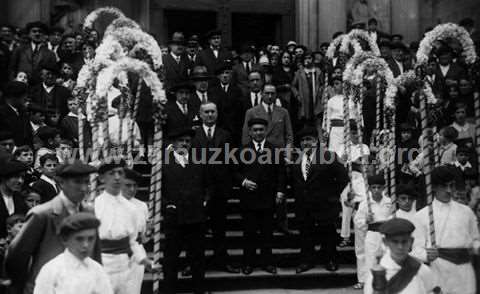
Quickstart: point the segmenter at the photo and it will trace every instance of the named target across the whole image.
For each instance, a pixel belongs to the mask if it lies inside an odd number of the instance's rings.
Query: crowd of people
[[[163,50],[163,69],[159,71],[168,99],[164,109],[165,159],[162,169],[163,271],[167,294],[177,292],[180,250],[186,249],[188,265],[183,274],[192,276],[195,294],[205,292],[205,270],[213,267],[232,273],[251,275],[256,266],[271,274],[278,273],[272,249],[273,231],[294,235],[288,223],[286,197],[295,198],[295,216],[298,221],[300,258],[296,273],[308,271],[316,265],[315,246],[319,238],[325,258],[325,269],[338,271],[337,247],[356,245],[358,283],[353,287],[372,293],[371,270],[379,263],[387,269],[388,286],[400,293],[425,293],[441,288],[444,293],[476,293],[476,281],[470,249],[477,254],[480,243],[478,228],[480,193],[476,147],[474,101],[480,98],[480,74],[462,61],[461,48],[454,42],[442,42],[434,49],[425,69],[426,79],[438,101],[429,111],[429,124],[438,130],[437,162],[431,176],[436,237],[432,239],[424,177],[426,161],[421,125],[418,87],[399,88],[396,106],[396,197],[390,199],[390,190],[380,169],[375,145],[377,84],[375,79],[365,79],[361,127],[352,121],[348,127],[352,144],[349,154],[345,154],[344,83],[342,74],[349,56],[337,52],[332,60],[327,58],[328,41],[317,48],[309,48],[294,41],[257,47],[252,42],[230,50],[222,44],[222,31],[212,30],[205,35],[205,45],[196,34],[187,38],[180,32],[175,32]],[[0,195],[0,234],[4,267],[2,282],[10,293],[78,293],[78,287],[92,287],[86,293],[140,293],[145,268],[154,271],[159,267],[146,254],[142,244],[148,241],[151,230],[147,205],[135,198],[141,176],[122,162],[104,163],[97,168],[72,160],[79,145],[78,121],[87,115],[74,94],[77,75],[82,66],[92,62],[101,39],[96,30],[65,35],[63,28],[49,27],[40,22],[31,22],[23,29],[0,25],[0,82],[2,90],[0,110]],[[392,35],[377,31],[377,20],[370,19],[365,30],[377,41],[381,54],[396,77],[414,68],[418,41],[405,46],[402,35]],[[233,197],[234,186],[240,199],[244,242],[242,267],[229,262],[226,239],[228,199]],[[143,86],[134,132],[136,149],[151,146],[153,138],[152,97]],[[121,91],[113,86],[108,95],[110,147],[125,146],[129,123],[122,123]],[[231,151],[236,162],[194,163],[197,151],[207,150],[206,157],[227,158]],[[99,173],[101,192],[94,200],[88,197],[88,176],[93,173]],[[208,229],[213,236],[214,256],[207,262],[205,256],[205,234]],[[460,23],[470,34],[475,26],[470,18]],[[86,148],[91,145],[89,124],[84,125]],[[342,219],[340,237],[336,229],[340,215]],[[94,217],[80,211],[93,211]],[[346,165],[353,166],[350,175]],[[262,157],[279,153],[278,157]]]

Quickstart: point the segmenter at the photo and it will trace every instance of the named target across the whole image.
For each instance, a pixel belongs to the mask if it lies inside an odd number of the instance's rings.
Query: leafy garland
[[[419,44],[419,48],[417,52],[417,64],[425,64],[428,60],[433,47],[435,41],[444,39],[449,38],[453,38],[458,40],[461,44],[463,48],[462,54],[465,58],[465,62],[468,64],[473,64],[477,59],[477,55],[475,50],[475,46],[468,32],[462,27],[456,24],[452,23],[444,23],[436,26],[432,31],[428,32]]]
[[[355,55],[359,52],[363,51],[358,40],[361,39],[365,40],[368,43],[371,53],[376,56],[380,56],[380,51],[378,46],[376,42],[376,39],[369,35],[367,31],[358,29],[354,29],[347,34],[342,40],[340,48],[340,52],[347,53],[349,52],[349,46],[351,45],[354,49]]]
[[[96,20],[103,14],[109,14],[115,16],[116,18],[125,17],[125,16],[122,11],[115,7],[104,7],[96,9],[87,15],[84,21],[83,26],[84,29],[91,29]]]
[[[133,29],[141,30],[141,29],[140,25],[133,20],[127,17],[120,17],[114,20],[113,20],[111,24],[107,27],[104,33],[104,35],[108,35],[112,33],[114,31],[122,27],[127,27]]]
[[[418,78],[413,69],[403,73],[393,80],[394,87],[388,87],[385,94],[385,102],[388,108],[394,108],[395,98],[398,92],[398,87],[404,87],[410,84],[417,82]],[[435,104],[437,101],[435,96],[431,87],[428,83],[424,83],[424,94],[427,100],[427,104]]]

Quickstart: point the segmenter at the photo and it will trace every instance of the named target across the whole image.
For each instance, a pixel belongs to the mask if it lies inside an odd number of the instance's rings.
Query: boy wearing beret
[[[394,218],[384,223],[380,228],[380,233],[384,234],[383,242],[388,249],[386,254],[382,257],[379,264],[386,270],[386,293],[409,294],[419,294],[430,293],[434,287],[434,276],[430,269],[419,261],[409,255],[413,241],[411,234],[416,227],[409,221],[402,218]],[[369,294],[374,292],[372,287],[373,275],[370,273],[367,279],[364,293]]]
[[[415,202],[417,194],[413,187],[409,185],[399,185],[397,189],[397,204],[396,217],[405,219],[413,222],[416,212]]]
[[[65,251],[51,260],[43,266],[38,275],[35,283],[34,294],[52,294],[56,293],[69,294],[74,294],[78,293],[91,294],[101,293],[104,294],[113,294],[109,279],[101,264],[88,257],[92,254],[97,236],[97,232],[100,222],[93,214],[82,212],[70,216],[64,219],[60,225],[59,230],[59,234],[65,246]]]
[[[386,221],[392,218],[392,203],[390,198],[385,193],[385,180],[383,174],[377,174],[368,177],[369,191],[365,200],[360,203],[358,211],[354,218],[355,226],[360,229],[368,229],[365,238],[365,264],[367,270],[371,269],[376,262],[377,257],[382,255],[383,251],[382,244],[382,237],[379,231],[380,226]]]
[[[413,248],[412,255],[425,262],[430,262],[430,266],[437,278],[443,293],[467,293],[472,294],[476,292],[475,276],[471,261],[470,252],[478,253],[480,245],[480,236],[475,215],[468,206],[452,201],[455,188],[455,176],[451,166],[441,166],[434,169],[431,174],[432,187],[434,199],[432,203],[436,246],[432,246],[430,227],[429,208],[428,206],[419,211],[415,217],[415,223],[416,229],[414,233],[415,242]]]

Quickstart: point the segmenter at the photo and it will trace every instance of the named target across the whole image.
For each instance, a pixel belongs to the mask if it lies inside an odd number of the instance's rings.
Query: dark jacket
[[[212,49],[208,47],[199,52],[196,60],[195,65],[203,65],[207,67],[208,74],[214,75],[216,70],[222,66],[226,62],[231,62],[233,58],[231,53],[225,48],[220,48],[218,51],[218,57],[216,58]]]
[[[166,219],[171,223],[172,221],[176,224],[187,224],[202,223],[206,221],[206,212],[204,202],[208,200],[208,179],[204,165],[192,163],[192,154],[189,155],[189,162],[184,168],[176,161],[172,150],[166,154],[162,172],[162,185],[163,207]],[[169,205],[174,205],[177,209],[168,208]]]
[[[220,85],[215,86],[210,90],[213,95],[221,102],[218,110],[219,114],[218,121],[219,125],[226,129],[232,135],[241,133],[241,125],[237,125],[239,120],[243,120],[243,117],[239,117],[238,110],[240,106],[240,99],[242,95],[241,89],[235,85],[230,84],[226,93]],[[240,143],[235,141],[234,140],[235,144]]]
[[[167,91],[175,84],[179,82],[184,81],[188,76],[189,61],[187,57],[183,55],[180,57],[180,61],[181,62],[177,63],[170,53],[163,56],[163,60],[165,71],[165,77],[164,84]]]
[[[0,108],[0,130],[12,132],[14,136],[15,146],[32,145],[33,137],[32,130],[28,116],[23,109],[18,109],[18,114],[8,105],[2,105]]]
[[[58,193],[55,187],[46,181],[41,178],[40,179],[32,184],[32,188],[40,194],[41,198],[41,203],[44,203],[54,198]]]
[[[335,153],[317,148],[313,158],[308,178],[305,180],[303,176],[300,157],[292,166],[292,185],[296,203],[297,215],[301,220],[306,211],[312,213],[317,219],[324,220],[336,220],[341,209],[340,195],[343,190],[349,181],[347,171],[343,165],[339,162]]]
[[[9,214],[2,194],[0,192],[0,238],[3,238],[7,237],[7,219],[10,215]],[[14,207],[14,214],[26,214],[28,210],[28,208],[24,200],[24,196],[19,194],[20,193],[14,193],[12,197],[13,197]]]
[[[30,93],[30,97],[33,102],[45,108],[54,109],[59,113],[61,118],[67,115],[68,111],[67,100],[72,94],[68,89],[62,86],[55,85],[49,94],[44,88],[43,84],[39,84],[31,89]]]
[[[27,73],[30,79],[30,84],[36,84],[40,82],[40,68],[41,64],[56,64],[56,58],[55,53],[50,50],[44,45],[40,45],[38,52],[34,54],[32,50],[31,43],[29,43],[18,46],[12,53],[10,60],[9,70],[12,80],[16,74],[21,71]]]
[[[256,150],[255,145],[251,142],[244,146],[238,155],[237,159],[239,163],[235,175],[235,179],[236,185],[241,186],[241,207],[246,210],[252,210],[275,209],[275,200],[277,192],[285,193],[286,189],[285,172],[285,166],[280,155],[279,162],[275,162],[275,147],[266,140],[264,147],[263,154],[259,154]],[[241,185],[245,179],[255,182],[258,188],[254,191],[249,191]]]
[[[172,130],[176,129],[180,127],[192,127],[194,118],[198,115],[198,108],[195,112],[195,106],[191,102],[187,103],[188,114],[184,115],[180,109],[175,101],[168,101],[165,106],[165,112],[167,116],[166,121],[165,127],[165,131],[167,135]],[[192,100],[197,97],[193,97]]]

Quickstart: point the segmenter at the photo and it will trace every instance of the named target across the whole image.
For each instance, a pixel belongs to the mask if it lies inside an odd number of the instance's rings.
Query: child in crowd
[[[417,194],[414,188],[410,185],[399,185],[396,192],[397,194],[397,204],[396,217],[403,218],[413,222],[416,212],[416,202]]]
[[[60,72],[60,76],[57,80],[57,83],[62,86],[72,91],[75,86],[76,82],[75,81],[75,76],[72,65],[70,63],[66,62],[62,62]]]
[[[34,166],[35,170],[40,168],[40,158],[47,153],[56,154],[56,149],[59,145],[61,138],[60,133],[57,129],[53,128],[46,126],[48,127],[43,127],[38,130],[38,137],[40,140],[41,147],[37,151],[36,158]]]
[[[71,96],[67,98],[67,106],[69,111],[67,115],[63,118],[60,124],[60,129],[64,138],[70,140],[74,143],[74,146],[78,146],[78,100],[75,96]]]
[[[465,141],[468,147],[473,147],[473,143],[475,140],[475,126],[473,123],[467,122],[467,108],[466,104],[462,103],[456,103],[455,108],[454,121],[451,126],[457,130],[458,134],[457,139],[457,144],[459,140],[460,141]]]
[[[441,165],[454,163],[456,160],[456,154],[457,146],[454,142],[458,135],[458,131],[453,127],[449,126],[442,129],[439,133],[439,140],[440,146],[439,151],[440,163]]]
[[[46,126],[46,110],[40,106],[37,105],[32,103],[33,104],[29,104],[28,108],[29,112],[30,124],[32,131],[33,136],[36,136],[39,129]]]
[[[60,190],[59,186],[55,180],[55,170],[59,162],[58,158],[56,154],[48,153],[40,157],[40,162],[41,170],[42,174],[39,180],[32,184],[32,188],[39,192],[41,198],[41,202],[44,203],[50,200],[58,194]]]
[[[28,168],[25,174],[25,184],[28,185],[33,182],[38,180],[39,179],[41,174],[33,168],[33,164],[34,160],[33,151],[31,147],[27,145],[24,145],[19,147],[15,149],[14,154],[14,159],[19,161],[23,163],[28,166]]]
[[[70,140],[64,139],[63,139],[59,141],[59,146],[56,153],[59,160],[59,163],[62,164],[68,162],[72,160],[73,150],[73,144]]]
[[[400,133],[400,137],[397,143],[397,155],[398,153],[397,164],[398,164],[397,169],[400,181],[404,183],[410,182],[412,178],[408,171],[408,167],[409,163],[413,161],[418,155],[419,151],[419,147],[418,143],[413,136],[414,128],[407,123],[402,123],[399,129]]]
[[[28,74],[22,71],[20,71],[20,73],[19,71],[15,77],[15,81],[24,82],[22,83],[28,84],[29,78],[28,79]]]
[[[464,174],[465,180],[465,184],[467,191],[469,195],[470,200],[469,204],[471,208],[476,202],[480,201],[480,187],[478,184],[478,175],[476,171],[472,169],[473,170],[467,170]]]
[[[41,196],[39,192],[33,188],[32,187],[28,187],[21,193],[24,195],[25,199],[25,203],[27,206],[29,210],[34,207],[40,204],[41,202]]]

